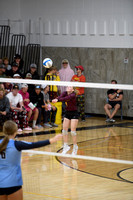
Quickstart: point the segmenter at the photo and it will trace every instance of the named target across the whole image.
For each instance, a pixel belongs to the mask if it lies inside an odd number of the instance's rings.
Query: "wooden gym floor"
[[[54,199],[63,200],[133,200],[133,165],[113,163],[78,159],[74,159],[59,157],[57,158],[52,156],[40,155],[28,153],[22,153],[22,164],[23,182],[24,200],[56,200]],[[105,118],[90,117],[84,122],[79,122],[77,131],[78,145],[79,147],[78,154],[106,158],[111,158],[121,160],[133,161],[133,121],[129,120],[120,121],[118,118],[114,124],[106,124]],[[49,138],[61,132],[62,127],[61,125],[57,128],[44,128],[36,132],[32,132],[23,136],[17,136],[18,140],[32,141],[37,141]],[[62,141],[60,141],[55,144],[34,150],[53,152],[62,151]],[[69,135],[69,143],[72,150],[72,141]],[[71,153],[71,149],[70,151],[67,153]],[[1,132],[0,136],[2,136]]]

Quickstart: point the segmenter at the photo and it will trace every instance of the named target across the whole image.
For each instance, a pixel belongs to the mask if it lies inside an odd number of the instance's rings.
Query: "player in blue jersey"
[[[17,133],[17,125],[12,121],[10,120],[5,122],[3,127],[3,131],[5,135],[4,139],[0,139],[0,200],[23,200],[23,196],[22,187],[23,183],[22,179],[21,166],[20,162],[21,160],[21,151],[24,150],[41,147],[47,145],[51,144],[61,139],[63,135],[59,134],[54,137],[50,139],[36,142],[32,143],[31,142],[19,141],[15,141],[14,139]]]

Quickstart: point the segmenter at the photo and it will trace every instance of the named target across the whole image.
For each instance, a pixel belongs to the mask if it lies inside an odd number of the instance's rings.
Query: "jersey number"
[[[4,159],[6,158],[6,156],[5,152],[2,152],[1,154],[1,158]]]

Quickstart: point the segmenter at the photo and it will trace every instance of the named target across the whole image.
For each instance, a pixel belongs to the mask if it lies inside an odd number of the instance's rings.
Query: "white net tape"
[[[22,83],[43,85],[44,84],[48,85],[65,86],[83,87],[87,88],[91,88],[106,89],[116,89],[129,90],[133,90],[133,85],[123,84],[113,84],[101,83],[97,83],[83,82],[85,83],[81,82],[72,82],[58,81],[54,81],[38,80],[33,80],[21,79],[5,78],[0,78],[0,82],[4,82],[17,83]]]

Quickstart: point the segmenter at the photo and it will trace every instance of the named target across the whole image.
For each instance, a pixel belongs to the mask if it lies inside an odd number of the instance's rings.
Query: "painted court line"
[[[69,158],[80,159],[95,161],[108,162],[115,163],[124,164],[133,165],[133,161],[125,160],[114,159],[108,158],[97,157],[89,156],[75,155],[67,154],[63,155],[62,153],[50,152],[41,151],[27,150],[22,151],[25,153],[37,154],[42,155],[54,156],[61,157]]]

